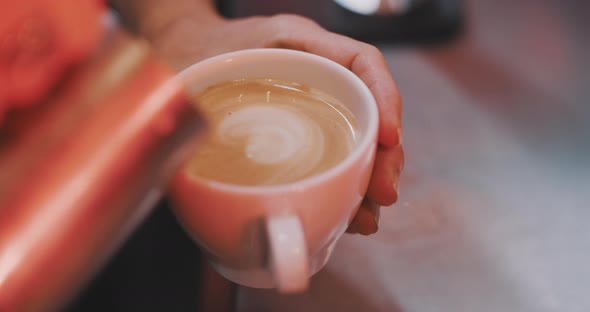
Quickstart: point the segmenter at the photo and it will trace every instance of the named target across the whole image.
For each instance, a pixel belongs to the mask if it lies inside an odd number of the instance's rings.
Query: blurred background
[[[345,236],[327,267],[314,278],[310,292],[301,296],[283,297],[268,291],[239,289],[237,311],[466,311],[581,312],[590,310],[590,229],[590,69],[589,2],[537,0],[464,0],[451,17],[452,22],[437,19],[447,34],[437,34],[445,40],[375,40],[388,61],[404,99],[404,143],[407,161],[401,184],[400,201],[382,211],[380,231],[372,237]],[[427,18],[415,24],[434,26]]]
[[[586,1],[519,0],[325,1],[300,1],[220,0],[219,9],[228,17],[285,12],[307,15],[332,30],[376,44],[384,53],[404,99],[404,142],[407,158],[398,204],[383,209],[379,233],[369,237],[345,235],[326,268],[313,278],[310,290],[303,295],[283,296],[273,291],[234,287],[209,271],[197,249],[181,230],[163,202],[68,309],[68,311],[318,311],[457,312],[461,311],[590,312],[590,231],[587,224],[590,220],[590,35],[590,3]]]

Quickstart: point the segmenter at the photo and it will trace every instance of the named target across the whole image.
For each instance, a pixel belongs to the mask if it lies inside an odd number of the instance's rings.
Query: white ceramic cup
[[[207,254],[211,264],[225,278],[242,285],[258,288],[269,288],[276,287],[282,292],[294,292],[306,289],[310,277],[326,264],[337,240],[345,231],[358,209],[366,191],[372,170],[377,143],[378,113],[375,101],[369,89],[357,76],[344,67],[328,59],[304,52],[282,49],[252,49],[225,54],[210,58],[193,65],[179,74],[192,95],[208,87],[223,82],[247,78],[268,78],[294,82],[321,90],[335,97],[353,113],[359,126],[356,146],[346,158],[335,166],[320,174],[288,184],[268,186],[240,186],[205,180],[195,176],[183,169],[174,177],[170,192],[176,214],[182,225]]]

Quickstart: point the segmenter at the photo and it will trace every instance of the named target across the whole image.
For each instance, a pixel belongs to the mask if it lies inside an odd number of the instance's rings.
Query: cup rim
[[[221,54],[203,60],[193,64],[181,71],[175,76],[190,90],[190,78],[193,73],[207,67],[223,62],[231,62],[236,58],[247,57],[258,54],[267,55],[287,55],[300,60],[311,61],[336,71],[357,86],[358,91],[366,102],[365,106],[368,112],[369,120],[366,133],[350,154],[337,164],[324,171],[293,182],[270,185],[241,185],[228,183],[202,178],[181,168],[181,173],[192,181],[204,184],[217,189],[237,193],[261,194],[278,193],[305,188],[324,183],[333,178],[351,166],[368,151],[371,145],[376,143],[378,133],[379,119],[377,103],[368,86],[355,74],[347,68],[327,58],[310,53],[296,50],[277,48],[257,48],[240,50]]]

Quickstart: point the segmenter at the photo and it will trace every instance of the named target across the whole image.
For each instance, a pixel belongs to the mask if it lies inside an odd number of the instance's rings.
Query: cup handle
[[[298,217],[294,215],[269,216],[266,223],[269,245],[268,251],[270,269],[276,286],[281,293],[291,293],[304,291],[308,287],[310,274],[310,268],[308,253],[302,226]]]

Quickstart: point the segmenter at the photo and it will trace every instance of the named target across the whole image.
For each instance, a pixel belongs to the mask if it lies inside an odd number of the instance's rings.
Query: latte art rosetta
[[[198,107],[208,119],[211,129],[204,141],[200,143],[189,165],[189,171],[205,178],[228,183],[248,185],[266,185],[292,182],[324,171],[336,164],[349,154],[355,143],[355,123],[350,114],[341,104],[328,103],[316,94],[272,81],[249,80],[228,83],[208,89],[197,97]]]

